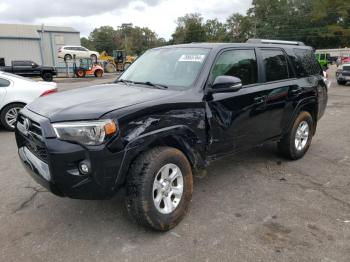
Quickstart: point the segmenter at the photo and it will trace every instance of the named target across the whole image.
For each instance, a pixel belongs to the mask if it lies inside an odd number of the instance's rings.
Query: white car
[[[84,47],[80,46],[63,46],[58,49],[58,57],[67,60],[71,60],[72,58],[73,60],[74,54],[76,58],[92,58],[94,61],[98,59],[99,57],[99,53],[95,51],[91,51]]]
[[[3,127],[8,130],[13,131],[14,129],[18,113],[24,106],[30,103],[36,99],[42,96],[57,92],[57,84],[53,82],[39,82],[26,78],[16,75],[5,72],[0,72],[0,122]]]

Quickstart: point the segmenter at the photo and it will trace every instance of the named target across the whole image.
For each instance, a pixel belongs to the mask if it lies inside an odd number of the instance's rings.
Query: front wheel
[[[282,155],[289,159],[294,160],[302,158],[309,149],[314,131],[313,119],[309,112],[303,111],[298,116],[295,120],[292,127],[289,131],[281,140],[278,144],[278,148]]]
[[[99,78],[103,76],[103,71],[101,70],[96,70],[94,74],[96,78],[97,76]]]
[[[14,131],[15,127],[15,124],[18,116],[18,112],[26,105],[19,103],[14,103],[5,107],[1,112],[0,117],[1,123],[5,129],[6,129],[10,131]]]
[[[185,155],[177,149],[169,147],[157,147],[142,154],[135,160],[131,167],[127,183],[127,190],[126,203],[129,214],[141,225],[162,231],[166,231],[176,226],[182,219],[186,213],[192,196],[193,184],[192,172],[191,167]]]

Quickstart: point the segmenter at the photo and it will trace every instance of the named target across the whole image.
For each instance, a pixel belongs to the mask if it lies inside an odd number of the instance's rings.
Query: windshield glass
[[[154,49],[148,51],[133,63],[123,75],[118,79],[121,80],[142,83],[148,82],[159,85],[163,85],[175,89],[186,89],[192,87],[198,76],[210,49],[200,48],[162,48],[160,49]]]

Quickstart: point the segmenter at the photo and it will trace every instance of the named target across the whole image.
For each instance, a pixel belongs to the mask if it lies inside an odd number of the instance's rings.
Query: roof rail
[[[296,41],[286,41],[278,40],[260,39],[249,39],[248,38],[247,43],[264,44],[273,44],[290,45],[304,46],[306,45],[302,42]]]

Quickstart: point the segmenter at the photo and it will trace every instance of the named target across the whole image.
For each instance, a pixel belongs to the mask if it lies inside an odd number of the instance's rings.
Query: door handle
[[[292,95],[297,96],[301,94],[302,94],[303,90],[303,88],[299,87],[295,88],[294,88],[290,90],[290,91]]]
[[[256,105],[259,105],[265,103],[266,99],[266,96],[258,96],[260,97],[255,97],[254,100]]]

